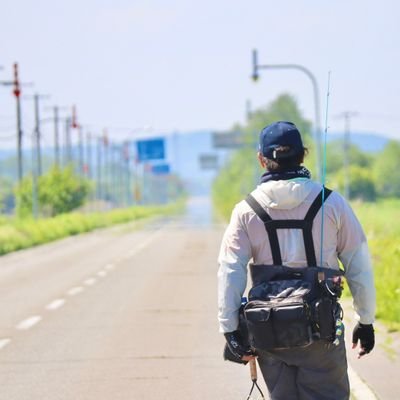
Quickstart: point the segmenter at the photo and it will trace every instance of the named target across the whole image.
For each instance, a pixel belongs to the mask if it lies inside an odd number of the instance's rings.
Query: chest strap
[[[279,242],[277,232],[278,229],[301,229],[303,233],[303,237],[306,256],[308,266],[317,266],[314,244],[312,234],[313,220],[321,207],[323,202],[328,198],[332,191],[324,187],[314,200],[303,220],[292,219],[280,220],[273,220],[265,210],[255,199],[250,193],[245,200],[257,215],[263,222],[269,239],[274,265],[282,265],[282,260]]]

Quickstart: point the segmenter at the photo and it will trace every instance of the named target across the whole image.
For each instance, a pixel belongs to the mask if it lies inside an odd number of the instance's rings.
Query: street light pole
[[[321,128],[319,90],[318,84],[316,79],[314,75],[310,70],[305,67],[301,65],[295,64],[266,64],[262,65],[258,64],[258,57],[257,50],[254,48],[252,56],[253,63],[253,67],[252,80],[257,81],[259,77],[258,69],[292,69],[297,70],[305,74],[310,80],[313,86],[314,106],[315,117],[314,124],[314,139],[316,143],[316,165],[317,177],[318,181],[322,176],[321,171]]]
[[[58,105],[53,107],[54,121],[54,135],[55,155],[54,153],[55,161],[55,165],[60,168],[60,155],[59,134],[59,109]]]

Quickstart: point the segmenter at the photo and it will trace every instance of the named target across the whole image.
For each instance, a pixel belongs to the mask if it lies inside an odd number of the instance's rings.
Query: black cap
[[[301,153],[304,149],[300,133],[296,126],[293,123],[285,121],[279,121],[265,127],[260,133],[259,150],[261,154],[269,159],[287,158]],[[277,148],[282,146],[289,147],[289,151],[282,152],[276,151]]]

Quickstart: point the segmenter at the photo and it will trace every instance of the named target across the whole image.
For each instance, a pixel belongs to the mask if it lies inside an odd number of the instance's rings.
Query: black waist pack
[[[337,278],[343,272],[330,269],[316,267],[294,268],[283,266],[250,265],[254,285],[249,292],[249,300],[244,309],[244,315],[246,320],[250,345],[255,349],[264,351],[306,346],[319,339],[333,340],[336,320],[340,307],[336,301],[340,294],[341,286],[337,282]]]
[[[333,340],[337,316],[340,310],[337,300],[341,293],[340,279],[341,271],[326,268],[318,267],[314,246],[312,231],[314,219],[322,206],[332,192],[324,187],[315,198],[303,220],[290,219],[280,220],[274,220],[252,195],[247,195],[246,202],[264,224],[271,249],[273,265],[250,265],[250,271],[254,287],[249,291],[249,300],[244,309],[245,318],[247,323],[250,345],[257,350],[266,350],[283,349],[306,346],[319,339]],[[282,258],[278,236],[279,229],[297,229],[302,231],[307,265],[302,268],[293,268],[282,265]]]

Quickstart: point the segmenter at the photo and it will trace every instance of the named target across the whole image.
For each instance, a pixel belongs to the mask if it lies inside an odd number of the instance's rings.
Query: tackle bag
[[[324,187],[312,204],[303,220],[273,220],[251,195],[247,196],[246,201],[264,223],[270,243],[274,265],[250,265],[250,270],[253,286],[249,293],[249,301],[244,308],[244,314],[247,325],[250,345],[257,350],[272,350],[306,346],[319,339],[333,340],[335,332],[335,323],[341,311],[340,305],[337,300],[341,293],[340,277],[344,272],[317,266],[312,234],[313,221],[322,203],[332,192]],[[303,235],[307,265],[301,268],[294,268],[282,265],[282,260],[278,238],[277,229],[302,229]]]
[[[335,271],[331,269],[315,267],[293,268],[282,266],[260,265],[251,265],[249,269],[252,273],[254,285],[249,292],[249,300],[244,308],[244,315],[246,320],[250,345],[256,350],[272,350],[306,346],[319,339],[334,340],[335,323],[341,310],[337,298],[341,287],[336,278],[341,275],[342,271]],[[258,282],[264,271],[264,279]],[[254,274],[259,277],[254,279]]]

